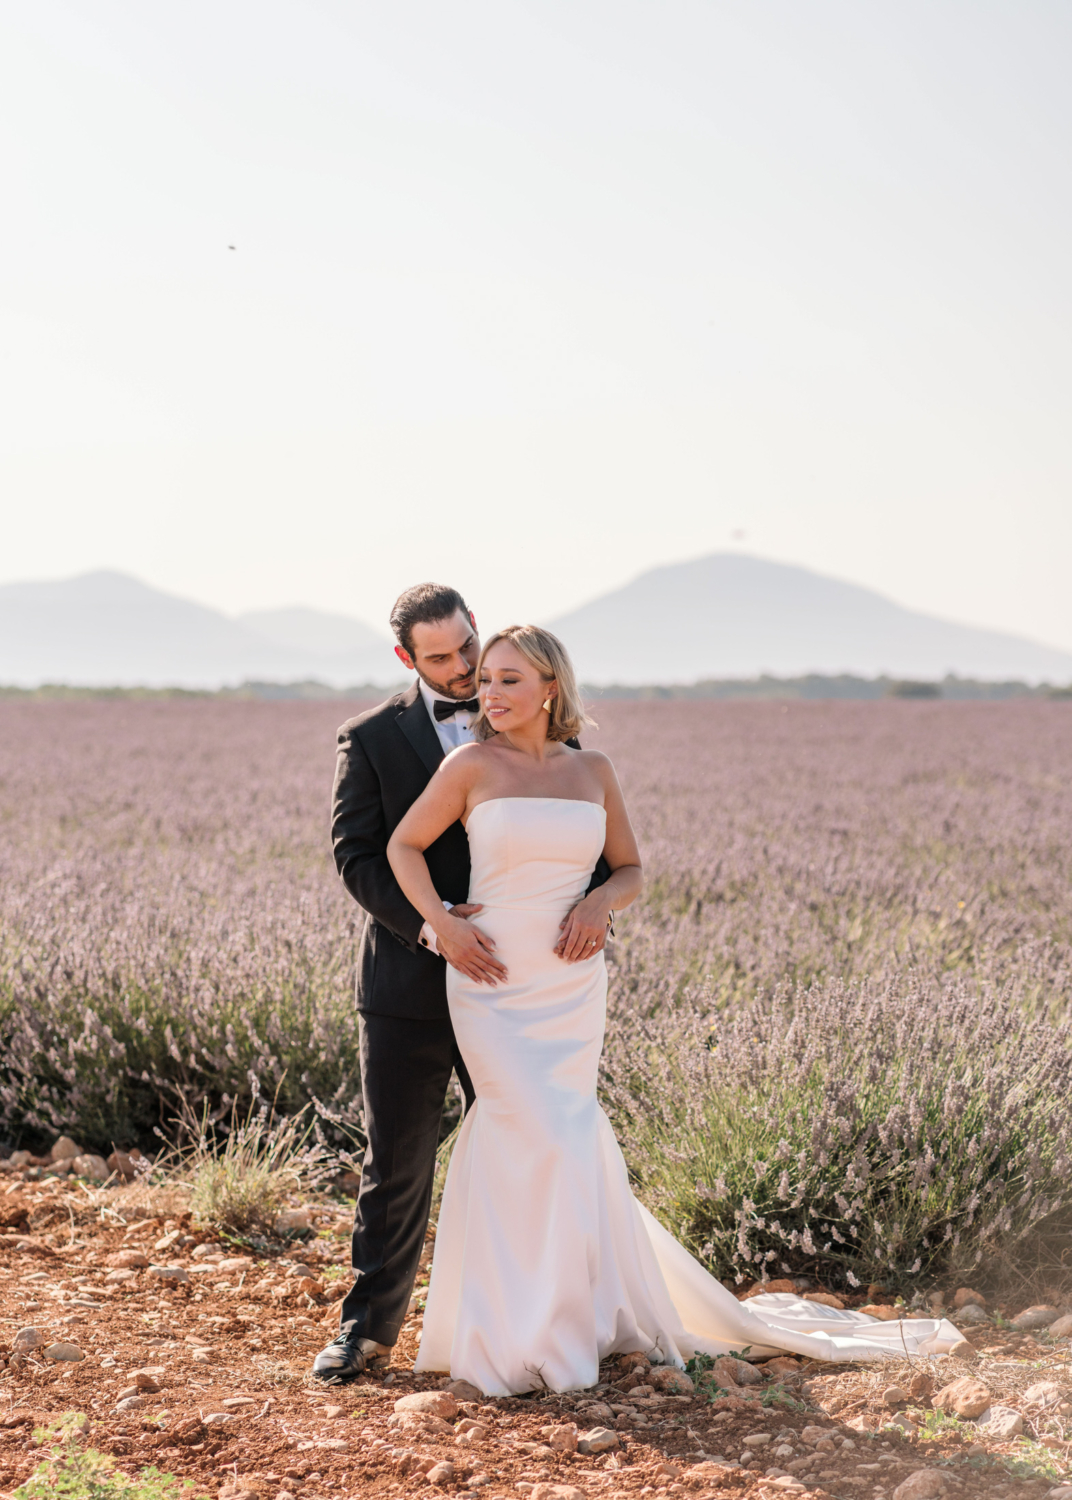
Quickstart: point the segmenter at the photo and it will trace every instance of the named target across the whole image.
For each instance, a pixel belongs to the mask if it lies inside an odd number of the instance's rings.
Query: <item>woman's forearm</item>
[[[590,893],[601,898],[605,902],[607,913],[622,910],[633,902],[639,895],[643,887],[643,873],[640,865],[623,865],[614,870],[609,879]]]
[[[406,897],[438,936],[444,921],[448,914],[432,882],[424,852],[417,847],[392,838],[387,847],[387,857],[400,887]]]

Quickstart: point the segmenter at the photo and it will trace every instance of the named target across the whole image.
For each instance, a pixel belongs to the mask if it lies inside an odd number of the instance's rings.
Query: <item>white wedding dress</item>
[[[615,1352],[644,1351],[654,1360],[680,1365],[696,1352],[718,1354],[750,1345],[754,1357],[786,1351],[827,1361],[946,1352],[962,1337],[947,1320],[881,1321],[781,1294],[764,1294],[740,1304],[633,1198],[623,1157],[595,1093],[604,1028],[607,977],[603,955],[570,965],[554,955],[561,919],[585,892],[605,837],[605,810],[588,801],[499,797],[475,806],[467,823],[473,865],[469,900],[484,903],[477,924],[495,940],[509,979],[495,988],[473,982],[449,967],[447,989],[453,1027],[477,1094],[452,1155],[439,1221],[417,1370],[449,1372],[493,1396],[541,1388],[565,1390],[596,1384],[600,1360]]]

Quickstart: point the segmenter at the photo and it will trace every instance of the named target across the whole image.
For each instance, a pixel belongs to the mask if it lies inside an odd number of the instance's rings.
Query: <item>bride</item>
[[[396,830],[386,851],[403,892],[456,955],[446,982],[454,1033],[475,1087],[476,1101],[463,1122],[447,1176],[416,1370],[448,1371],[494,1397],[534,1389],[567,1390],[596,1384],[600,1361],[612,1354],[641,1350],[654,1361],[680,1365],[695,1353],[719,1354],[748,1344],[757,1358],[785,1350],[829,1360],[946,1352],[962,1337],[945,1319],[885,1322],[777,1293],[738,1302],[632,1197],[626,1165],[595,1091],[605,1023],[607,976],[601,945],[610,915],[633,902],[643,888],[640,856],[613,765],[604,754],[567,745],[587,721],[570,659],[554,634],[534,626],[512,626],[491,637],[478,660],[477,742],[453,750]],[[435,893],[423,851],[459,819],[469,835],[472,871],[469,901],[481,907],[475,920],[453,916]],[[601,852],[612,872],[607,882],[584,895]]]

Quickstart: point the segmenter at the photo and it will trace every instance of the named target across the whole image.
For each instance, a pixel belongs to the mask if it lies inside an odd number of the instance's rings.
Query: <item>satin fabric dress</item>
[[[595,1093],[605,1020],[607,977],[603,954],[569,965],[554,954],[563,916],[583,896],[605,839],[605,810],[593,802],[533,797],[491,799],[472,809],[467,827],[473,864],[469,900],[484,905],[475,922],[493,938],[509,979],[493,988],[448,969],[447,994],[456,1039],[475,1086],[476,1101],[462,1125],[450,1165],[439,1219],[417,1371],[447,1371],[490,1395],[590,1387],[597,1382],[600,1359],[640,1349],[655,1361],[681,1365],[696,1352],[718,1354],[749,1345],[757,1358],[783,1350],[827,1361],[946,1352],[962,1337],[947,1320],[925,1319],[884,1323],[863,1314],[832,1309],[785,1294],[765,1294],[740,1303],[633,1198],[622,1154]]]

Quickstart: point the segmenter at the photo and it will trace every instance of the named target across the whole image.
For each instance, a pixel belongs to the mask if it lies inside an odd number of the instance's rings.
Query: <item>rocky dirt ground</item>
[[[348,1269],[349,1208],[327,1198],[296,1214],[291,1237],[260,1256],[195,1229],[178,1189],[91,1185],[32,1172],[7,1172],[0,1185],[0,1500],[28,1477],[43,1455],[34,1431],[76,1412],[83,1442],[112,1455],[128,1475],[149,1464],[193,1482],[192,1494],[235,1500],[329,1500],[338,1495],[433,1498],[457,1493],[528,1500],[631,1500],[638,1496],[765,1500],[787,1494],[819,1500],[930,1500],[934,1497],[1072,1496],[1072,1351],[1060,1305],[1028,1314],[1009,1306],[951,1313],[971,1345],[970,1355],[837,1368],[787,1358],[755,1366],[724,1357],[695,1389],[633,1358],[607,1365],[593,1391],[500,1400],[411,1371],[420,1331],[420,1288],[388,1374],[328,1389],[308,1375],[312,1357],[333,1332]]]

